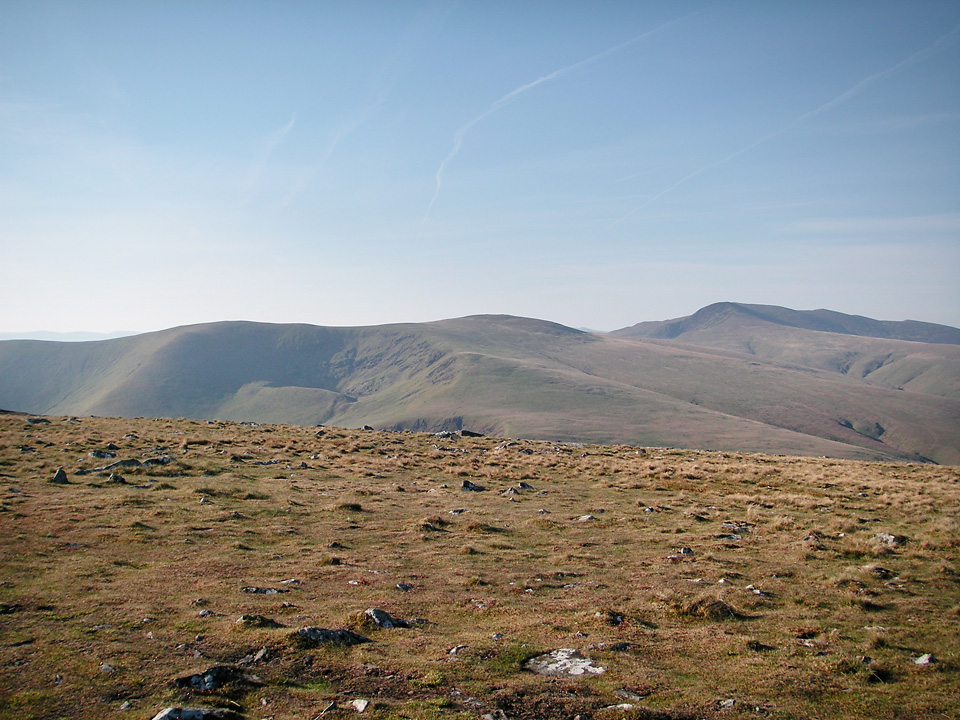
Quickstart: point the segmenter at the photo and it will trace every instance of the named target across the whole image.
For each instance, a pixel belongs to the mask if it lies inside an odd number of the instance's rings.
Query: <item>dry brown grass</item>
[[[142,419],[51,418],[48,424],[28,424],[23,416],[2,415],[0,424],[0,719],[150,717],[165,705],[237,705],[247,718],[315,718],[335,700],[326,717],[350,717],[352,698],[370,699],[365,717],[474,718],[501,710],[509,717],[756,717],[955,717],[960,684],[956,626],[960,603],[960,473],[956,468],[610,446],[578,446],[481,438],[439,440],[431,436],[298,427]],[[403,630],[362,630],[373,642],[352,647],[302,648],[288,638],[299,626],[348,627],[370,606],[415,623]],[[245,669],[263,680],[202,698],[174,685],[174,678],[251,656],[263,647],[267,655]],[[524,672],[520,664],[537,651],[576,646],[608,671],[589,679],[545,679]],[[114,469],[126,482],[87,470],[116,461],[88,457],[109,443],[117,445],[117,460],[173,457],[171,464]],[[912,661],[928,651],[940,661],[924,668]],[[482,492],[462,491],[463,478],[488,488]],[[245,587],[276,588],[277,595],[242,592]],[[62,465],[70,484],[49,482]],[[632,710],[603,710],[625,701],[638,706]],[[880,533],[907,539],[890,545]],[[238,624],[241,615],[264,618]]]

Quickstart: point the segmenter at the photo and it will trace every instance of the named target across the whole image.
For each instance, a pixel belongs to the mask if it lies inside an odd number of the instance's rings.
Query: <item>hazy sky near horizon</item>
[[[395,2],[6,0],[0,17],[0,332],[152,330],[191,323],[237,319],[341,326],[426,321],[478,313],[509,313],[604,330],[684,315],[722,300],[835,310],[890,320],[914,319],[960,326],[960,3],[949,1],[617,2],[527,1]]]

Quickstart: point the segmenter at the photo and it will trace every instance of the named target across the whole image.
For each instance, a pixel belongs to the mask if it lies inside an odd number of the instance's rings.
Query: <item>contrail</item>
[[[808,120],[824,113],[836,107],[862,92],[883,78],[905,67],[926,59],[960,33],[960,24],[928,46],[914,53],[892,66],[862,79],[850,88],[815,109],[808,111],[776,130],[772,131],[725,157],[707,164],[683,177],[672,185],[660,191],[608,226],[595,237],[606,233],[644,208],[702,173],[725,164]]]
[[[465,124],[456,131],[452,149],[441,163],[435,175],[436,185],[435,190],[422,221],[420,230],[421,234],[439,194],[442,184],[444,171],[448,165],[459,152],[466,134],[478,123],[488,116],[512,102],[527,92],[540,85],[572,71],[600,60],[690,17],[706,12],[701,10],[669,21],[585,59],[561,68],[517,88],[497,99],[488,109]]]

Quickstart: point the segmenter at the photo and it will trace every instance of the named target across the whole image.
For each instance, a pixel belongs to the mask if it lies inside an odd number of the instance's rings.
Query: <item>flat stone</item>
[[[926,653],[913,660],[916,665],[921,666],[927,666],[938,662],[936,657],[929,653]]]
[[[554,650],[545,654],[530,659],[523,664],[523,668],[539,675],[550,676],[563,676],[572,677],[589,676],[602,674],[606,668],[599,666],[593,665],[591,660],[582,655],[578,650],[566,648]]]
[[[302,647],[316,647],[327,644],[349,646],[372,642],[371,640],[359,634],[347,629],[329,629],[312,626],[301,628],[290,636],[293,641]]]
[[[362,713],[369,707],[370,703],[367,699],[357,699],[351,701],[351,706],[356,709],[358,713]]]

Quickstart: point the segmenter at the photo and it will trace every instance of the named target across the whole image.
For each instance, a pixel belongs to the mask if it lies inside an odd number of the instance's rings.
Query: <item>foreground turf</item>
[[[353,717],[390,718],[520,718],[957,717],[960,601],[960,482],[959,468],[611,446],[591,446],[322,428],[140,419],[49,418],[47,422],[7,413],[0,425],[0,718],[150,718],[166,706],[230,708],[246,718]],[[576,677],[542,677],[523,668],[526,659],[556,648],[576,649],[604,672]],[[308,647],[291,636],[304,626],[354,630],[372,643]],[[230,667],[234,680],[209,693],[175,682],[215,666]],[[410,626],[379,630],[363,620],[367,608],[381,608]],[[61,466],[67,482],[53,482]]]

